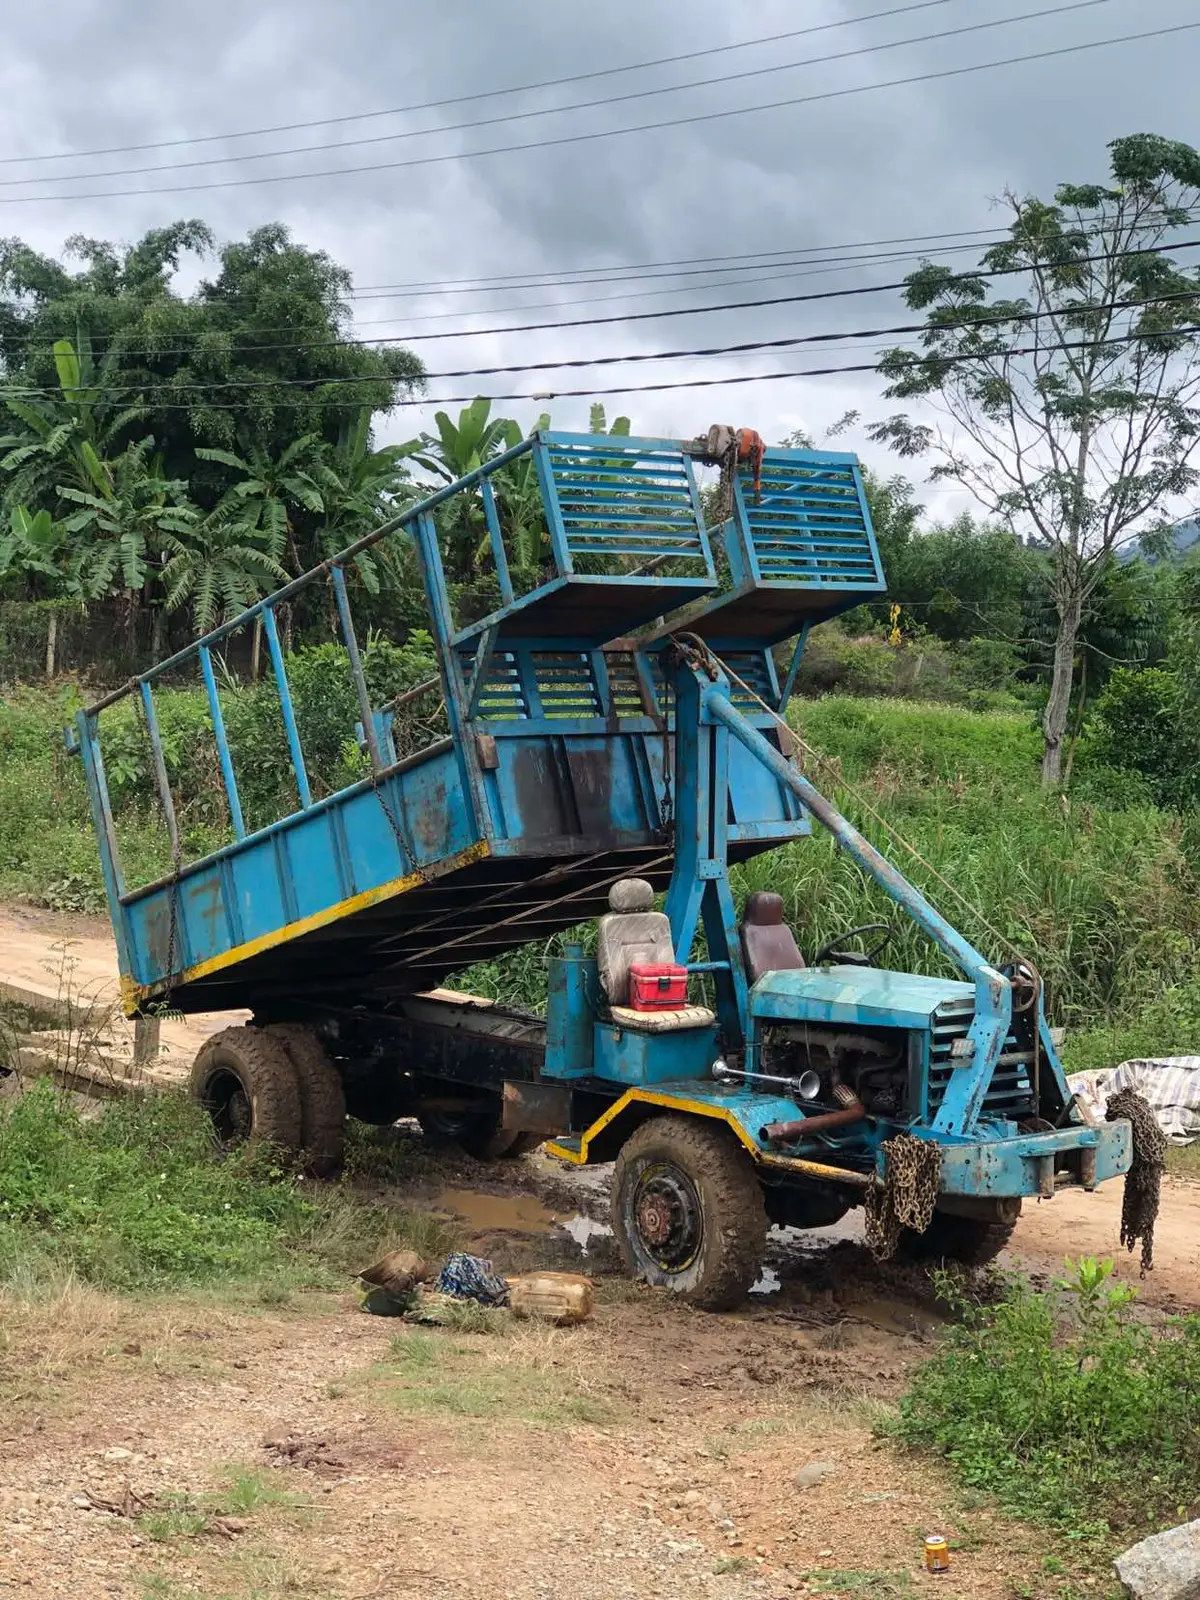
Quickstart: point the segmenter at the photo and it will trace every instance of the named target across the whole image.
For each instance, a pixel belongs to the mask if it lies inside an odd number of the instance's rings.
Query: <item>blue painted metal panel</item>
[[[594,1068],[594,1003],[599,991],[595,959],[585,957],[582,945],[569,945],[563,956],[552,958],[548,964],[546,1038],[542,1077],[569,1080],[590,1077]]]
[[[382,782],[377,790],[368,782],[313,806],[182,872],[177,886],[162,884],[126,897],[121,919],[130,930],[138,962],[124,969],[142,986],[158,984],[174,973],[222,956],[241,945],[279,934],[288,925],[326,912],[345,900],[376,890],[470,848],[479,840],[456,777],[453,753],[447,752]],[[167,964],[171,948],[171,896],[176,898],[174,962]],[[334,828],[348,844],[340,869]],[[416,820],[407,841],[399,819],[410,816]]]
[[[608,1082],[639,1087],[706,1078],[718,1054],[716,1026],[701,1027],[656,1033],[641,1032],[606,1022],[596,1022],[594,1026],[594,1068],[596,1076]]]
[[[810,1020],[846,1026],[889,1026],[901,1028],[928,1028],[937,1006],[949,1000],[963,1000],[973,1009],[975,998],[974,984],[880,969],[849,966],[831,966],[766,974],[751,989],[751,1007],[758,1020],[777,1022]]]
[[[969,1143],[943,1144],[941,1160],[941,1192],[950,1194],[992,1198],[1037,1196],[1047,1160],[1073,1150],[1094,1149],[1096,1156],[1096,1180],[1100,1183],[1128,1171],[1132,1157],[1132,1135],[1128,1122],[1105,1123],[1097,1129],[1075,1126],[1054,1134]]]
[[[734,484],[733,515],[721,530],[732,581],[725,591],[697,604],[688,626],[720,645],[746,637],[775,643],[887,589],[856,458],[845,453],[767,449],[757,487],[753,464],[740,464]]]

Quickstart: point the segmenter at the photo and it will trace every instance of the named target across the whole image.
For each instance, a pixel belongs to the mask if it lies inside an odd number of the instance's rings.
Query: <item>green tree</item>
[[[405,456],[446,484],[455,482],[522,441],[520,426],[509,418],[491,418],[491,400],[481,396],[464,408],[455,424],[445,412],[435,413],[436,435],[424,433],[402,447]],[[531,457],[526,457],[497,473],[495,484],[502,526],[513,567],[535,572],[540,561],[544,516]],[[478,494],[461,494],[448,501],[438,516],[449,580],[459,584],[471,584],[490,547],[482,501]],[[534,430],[548,427],[550,418],[543,414]]]
[[[351,423],[344,427],[335,447],[329,454],[319,476],[326,515],[319,534],[320,554],[328,558],[394,516],[419,497],[405,461],[406,447],[400,444],[376,448],[372,436],[370,411],[365,406]],[[391,541],[385,541],[355,558],[355,569],[367,593],[377,594],[381,587],[405,582],[407,576],[396,560],[396,548]]]
[[[118,366],[111,355],[96,364],[88,334],[80,329],[73,340],[56,340],[53,350],[56,390],[38,394],[21,386],[0,394],[14,427],[0,442],[0,514],[29,504],[48,511],[60,505],[60,487],[63,482],[80,491],[94,487],[96,463],[120,447],[146,415],[144,407],[117,399],[112,386]]]
[[[201,519],[189,519],[178,527],[164,526],[159,531],[164,558],[160,576],[169,612],[188,605],[197,637],[253,604],[276,584],[287,581],[287,571],[261,546],[254,526],[229,521],[220,508]]]
[[[211,510],[240,474],[218,462],[196,463],[197,446],[246,454],[255,446],[275,460],[298,438],[312,434],[332,448],[363,409],[384,413],[421,386],[422,363],[404,349],[379,349],[350,340],[349,273],[327,255],[298,245],[281,224],[268,224],[218,250],[215,272],[187,294],[177,289],[177,273],[186,256],[210,258],[216,249],[212,232],[198,220],[184,220],[150,232],[130,247],[77,237],[67,240],[63,262],[36,252],[19,239],[0,240],[0,389],[57,389],[54,343],[85,328],[103,372],[106,397],[117,405],[142,402],[141,431],[153,433],[168,479],[188,479],[197,504]],[[117,445],[140,435],[130,431]]]
[[[64,520],[68,533],[85,536],[89,545],[88,563],[96,594],[118,593],[127,631],[131,638],[138,604],[151,599],[152,576],[161,564],[164,536],[184,534],[196,524],[198,514],[186,498],[186,484],[163,478],[161,458],[149,456],[155,442],[149,436],[128,448],[111,463],[104,463],[85,445],[85,455],[91,480],[90,490],[59,485],[60,497],[77,507]]]
[[[1108,184],[1062,185],[1051,202],[1008,195],[1011,220],[1006,241],[984,253],[978,273],[956,274],[944,266],[924,265],[907,280],[906,304],[927,314],[921,349],[888,351],[880,366],[893,399],[936,399],[952,422],[949,434],[900,414],[874,427],[872,436],[908,456],[935,455],[934,476],[966,485],[990,513],[1034,534],[1048,549],[1056,631],[1048,697],[1043,716],[1043,783],[1056,787],[1061,780],[1079,631],[1115,550],[1158,517],[1164,504],[1198,481],[1192,461],[1200,441],[1200,340],[1200,272],[1185,270],[1171,254],[1155,253],[1190,216],[1200,198],[1200,153],[1187,145],[1148,134],[1113,141]],[[1008,275],[993,281],[981,274],[992,270]]]
[[[245,456],[221,449],[198,448],[196,454],[201,461],[220,463],[238,475],[221,503],[231,516],[260,535],[264,551],[276,562],[290,561],[291,575],[298,576],[312,565],[312,551],[301,552],[297,532],[297,516],[306,511],[314,518],[324,517],[325,505],[320,482],[324,467],[324,451],[317,434],[307,434],[292,441],[276,458],[260,445],[250,445]]]
[[[615,418],[611,426],[607,425],[606,411],[602,402],[591,403],[589,414],[589,433],[594,434],[603,434],[615,437],[629,437],[631,429],[630,417],[622,416]],[[549,418],[547,417],[544,422],[548,426]]]

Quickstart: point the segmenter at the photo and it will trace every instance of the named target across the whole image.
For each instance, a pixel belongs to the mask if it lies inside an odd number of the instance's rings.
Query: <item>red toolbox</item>
[[[633,962],[630,967],[629,1007],[634,1010],[647,1011],[680,1009],[687,1006],[687,970],[685,966],[672,963]]]

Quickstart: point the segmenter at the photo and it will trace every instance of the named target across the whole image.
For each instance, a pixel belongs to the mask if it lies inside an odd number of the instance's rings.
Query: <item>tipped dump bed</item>
[[[782,702],[769,644],[883,586],[854,459],[809,452],[767,452],[759,496],[743,474],[715,555],[702,519],[692,463],[680,442],[547,434],[534,437],[78,716],[70,741],[84,759],[129,1010],[166,996],[180,1009],[385,1005],[395,996],[429,988],[458,971],[596,916],[616,878],[637,874],[665,887],[673,857],[671,706],[661,655],[668,624],[638,643],[625,636],[648,621],[697,600],[686,626],[716,639],[735,672],[771,706]],[[411,534],[420,561],[439,666],[432,741],[417,749],[397,734],[396,707],[373,703],[359,657],[348,578],[356,555],[397,526]],[[310,586],[329,584],[370,776],[332,790],[311,775],[275,616]],[[261,618],[298,796],[295,808],[262,826],[245,822],[225,720],[216,652]],[[190,666],[202,679],[233,837],[220,852],[188,861],[157,725],[156,689]],[[176,866],[159,882],[127,889],[104,773],[105,715],[127,696],[138,700]],[[810,831],[793,793],[744,750],[731,751],[729,857],[738,860]],[[438,541],[440,508],[462,497],[490,545],[500,606],[472,620],[454,614]],[[546,523],[536,581],[520,593],[512,575],[530,568],[514,558],[506,498],[518,472],[540,497]],[[738,688],[739,704],[775,742],[773,717]]]

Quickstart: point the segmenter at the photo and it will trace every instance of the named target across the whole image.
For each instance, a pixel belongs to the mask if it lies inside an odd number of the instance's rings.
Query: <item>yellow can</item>
[[[950,1556],[946,1537],[939,1535],[926,1536],[924,1546],[925,1566],[928,1572],[941,1572],[948,1571],[950,1567]]]

